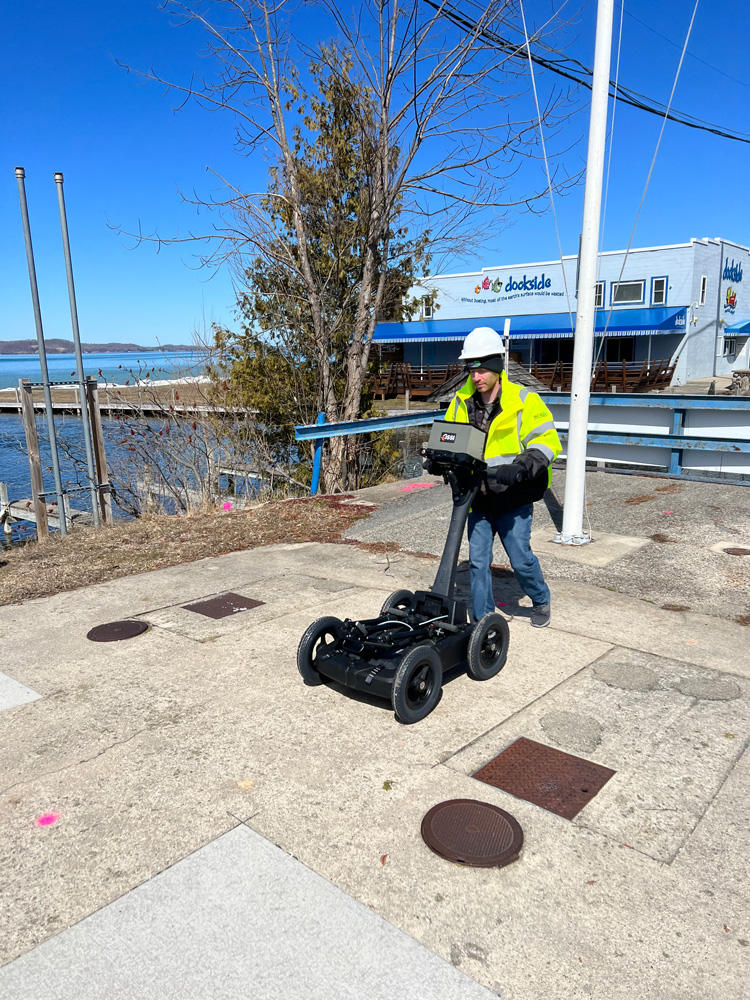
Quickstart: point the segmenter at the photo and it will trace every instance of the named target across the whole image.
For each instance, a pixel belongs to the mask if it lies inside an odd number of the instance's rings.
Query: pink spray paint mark
[[[503,607],[507,606],[507,603],[505,602],[496,602],[496,607]]]
[[[400,492],[411,492],[418,489],[425,489],[432,488],[435,484],[416,483],[402,488],[397,491]]]
[[[663,512],[666,514],[672,514],[673,512],[673,510],[667,510]]]
[[[44,827],[52,825],[57,822],[59,818],[59,814],[53,813],[46,813],[48,814],[43,814],[38,817],[35,822],[36,826],[40,827]]]
[[[222,509],[225,511],[229,511],[233,508],[231,502],[227,501],[223,505]]]

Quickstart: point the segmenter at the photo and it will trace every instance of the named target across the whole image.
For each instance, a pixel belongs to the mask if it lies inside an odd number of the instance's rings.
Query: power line
[[[529,58],[535,63],[590,90],[592,86],[593,71],[582,62],[547,46],[542,47],[559,58],[554,59],[536,54],[527,55],[524,42],[516,42],[484,28],[477,32],[476,25],[465,12],[455,5],[449,6],[430,0],[426,0],[427,4],[457,26],[476,34],[491,46],[513,58],[525,61]],[[638,109],[697,130],[705,131],[718,136],[750,145],[750,135],[729,130],[688,114],[677,111],[632,89],[610,80],[610,95],[613,99]]]
[[[721,69],[698,56],[693,53],[688,52],[686,55],[696,61],[701,63],[708,68],[730,80],[746,87],[750,86],[750,83],[739,79]],[[646,22],[623,7],[624,14],[636,21],[648,30],[679,50],[681,48],[680,44],[658,31]],[[621,6],[616,1],[614,6]]]

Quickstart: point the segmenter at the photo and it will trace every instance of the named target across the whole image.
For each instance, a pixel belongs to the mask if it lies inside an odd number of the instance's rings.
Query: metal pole
[[[555,539],[565,544],[582,544],[591,540],[583,531],[586,450],[595,320],[595,292],[606,130],[613,14],[613,0],[598,0],[596,35],[584,204],[579,269],[579,282],[567,452],[563,523],[562,532]]]
[[[720,318],[722,295],[722,286],[724,262],[724,243],[722,239],[720,242],[720,264],[718,276],[717,305],[716,314],[712,374],[716,378],[718,368],[717,361],[719,336],[722,331]]]
[[[55,172],[54,179],[56,184],[67,279],[78,383],[78,391],[90,491],[94,527],[100,527],[100,521],[92,444],[90,423],[87,402],[86,389],[73,274],[63,187],[64,178],[62,172]]]
[[[320,475],[322,458],[323,438],[316,438],[315,443],[314,458],[312,475],[311,490],[311,495],[317,494]],[[318,412],[317,424],[322,425],[325,421],[325,412]]]
[[[67,518],[64,492],[61,478],[53,411],[39,298],[25,189],[25,169],[17,166],[15,170],[18,186],[31,291],[35,322],[48,428],[49,433],[53,473],[58,502],[60,533],[63,537],[67,535]]]

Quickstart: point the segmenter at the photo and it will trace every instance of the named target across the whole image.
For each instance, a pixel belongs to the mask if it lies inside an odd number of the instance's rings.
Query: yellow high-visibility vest
[[[500,411],[490,424],[487,432],[484,454],[488,467],[509,463],[525,450],[533,448],[545,455],[550,463],[561,453],[561,443],[550,411],[538,394],[523,386],[509,381],[504,370],[501,375]],[[444,420],[468,424],[469,419],[466,401],[475,393],[475,386],[469,377],[449,405]],[[552,483],[552,469],[548,468],[548,484]]]

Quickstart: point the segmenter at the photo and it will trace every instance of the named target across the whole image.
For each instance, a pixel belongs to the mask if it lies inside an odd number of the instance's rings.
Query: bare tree
[[[493,209],[498,227],[511,208],[533,208],[546,194],[546,182],[536,193],[512,197],[508,182],[524,159],[538,156],[539,120],[527,101],[518,101],[525,89],[523,60],[487,46],[487,31],[515,32],[523,51],[516,0],[490,0],[477,12],[475,22],[461,29],[443,15],[455,5],[438,2],[368,0],[352,9],[335,0],[303,5],[286,0],[273,3],[244,0],[164,0],[164,9],[206,29],[217,75],[179,84],[152,71],[143,74],[205,107],[228,109],[235,115],[240,151],[271,154],[274,183],[269,191],[247,193],[224,179],[227,195],[210,201],[223,220],[207,238],[211,244],[202,258],[206,264],[229,263],[241,281],[250,261],[266,261],[269,269],[290,274],[303,292],[311,329],[310,358],[314,363],[317,404],[330,422],[358,418],[375,323],[389,311],[388,271],[400,261],[423,258],[426,245],[433,259],[465,252],[487,241],[487,209]],[[345,74],[351,92],[347,138],[358,143],[361,175],[355,205],[357,224],[332,253],[319,253],[320,214],[309,210],[306,159],[320,121],[312,120],[302,67],[309,61],[332,82]],[[322,468],[324,487],[329,492],[347,488],[347,438],[332,438]],[[334,41],[315,50],[293,34],[294,13],[315,8],[318,28]],[[342,258],[357,265],[347,270],[346,307],[331,308],[330,289],[340,273]],[[561,101],[553,100],[540,112],[549,139],[561,117]],[[332,119],[332,143],[337,142],[334,100],[324,93]],[[290,238],[280,238],[278,218],[283,213]]]

